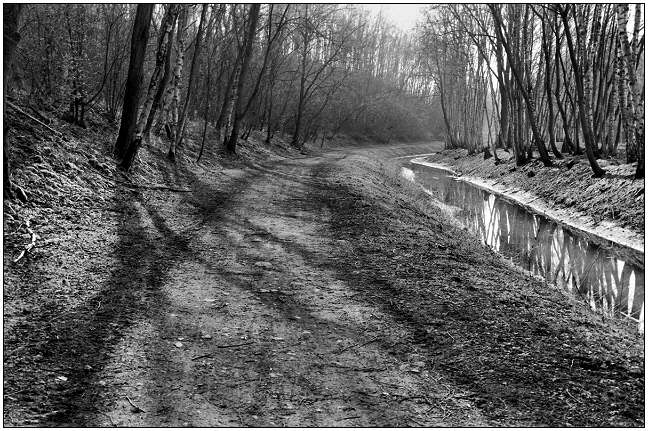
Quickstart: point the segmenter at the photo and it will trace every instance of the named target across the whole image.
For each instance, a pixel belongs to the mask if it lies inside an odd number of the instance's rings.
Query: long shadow
[[[229,390],[230,385],[217,379],[205,379],[203,374],[193,373],[193,380],[185,383],[203,386],[199,394],[226,411],[235,412],[240,409],[239,423],[245,425],[268,426],[268,422],[250,417],[269,415],[270,405],[276,402],[266,390],[274,384],[270,368],[278,366],[272,357],[277,348],[276,342],[257,340],[253,345],[237,351],[211,355],[212,360],[243,364],[254,358],[253,365],[244,367],[246,375],[256,375],[242,386],[235,381],[231,383],[238,386],[238,392]],[[308,303],[287,291],[276,293],[260,290],[259,279],[250,279],[248,271],[243,275],[228,271],[226,264],[216,264],[212,262],[200,261],[209,271],[219,274],[219,279],[231,288],[247,292],[265,308],[280,314],[275,323],[280,321],[295,328],[296,332],[308,330],[315,340],[337,338],[347,338],[360,345],[367,340],[366,328],[318,318],[313,314],[318,311],[316,304]],[[343,381],[342,386],[329,389],[317,381],[320,377],[300,373],[299,369],[318,370],[313,364],[307,362],[294,369],[293,384],[299,388],[299,395],[311,400],[340,399],[340,391],[344,390],[344,405],[353,407],[354,413],[361,414],[376,424],[395,426],[411,425],[408,418],[415,415],[405,410],[399,399],[385,400],[366,393],[367,387],[363,385],[361,373],[356,373]],[[265,243],[279,244],[290,255],[307,257],[314,268],[313,260],[326,261],[327,256],[309,252],[306,248],[272,234],[263,227],[244,220],[227,224],[241,233],[263,235]],[[221,248],[237,250],[237,261],[245,261],[250,268],[257,257],[236,246],[237,242],[227,239],[225,232],[220,232]],[[400,341],[384,333],[382,338],[374,342],[384,350],[397,351]],[[168,381],[169,371],[178,373],[170,365],[154,368],[155,375]],[[172,399],[160,399],[156,409],[167,413],[174,408]],[[289,285],[294,276],[287,272],[278,285]],[[308,354],[315,355],[310,348],[300,344],[299,349]],[[256,270],[252,277],[260,277],[264,271]],[[158,392],[173,391],[170,381],[167,388]],[[312,417],[313,424],[320,423],[316,417]],[[329,352],[327,357],[335,357],[335,352]],[[332,342],[334,350],[339,347]],[[418,392],[425,395],[425,389]]]
[[[374,202],[358,201],[347,187],[333,184],[325,188],[314,188],[306,202],[327,207],[332,213],[331,227],[337,238],[346,240],[353,246],[338,250],[340,258],[333,264],[321,264],[322,259],[301,251],[307,261],[334,270],[351,286],[358,286],[366,299],[411,328],[412,344],[427,351],[431,362],[457,384],[473,392],[473,401],[490,420],[549,425],[635,425],[643,423],[643,365],[639,357],[626,358],[601,346],[610,345],[609,332],[602,326],[594,325],[599,333],[577,326],[571,327],[563,316],[572,314],[571,306],[554,293],[544,291],[541,283],[520,276],[504,266],[488,251],[459,230],[443,234],[433,232],[424,244],[411,243],[387,222],[392,216]],[[637,352],[636,340],[622,340],[617,336],[613,341]],[[522,281],[531,286],[522,293],[506,291]],[[447,235],[456,239],[446,246]],[[609,391],[610,384],[623,390]]]
[[[171,172],[166,180],[172,179],[191,186],[192,192],[182,197],[179,201],[188,205],[184,208],[191,211],[190,218],[195,219],[192,225],[202,227],[212,227],[218,233],[223,218],[234,204],[237,196],[241,195],[262,173],[248,170],[242,176],[225,183],[215,184],[205,180],[190,169],[186,164],[179,160],[169,168]],[[159,424],[150,423],[154,426],[170,426],[171,412],[177,407],[172,396],[178,385],[199,384],[204,388],[205,381],[200,380],[199,374],[189,378],[186,374],[185,364],[181,364],[169,359],[167,352],[168,346],[162,340],[150,344],[144,353],[149,364],[147,391],[152,403],[151,412],[155,412],[154,418],[161,420]],[[216,266],[203,255],[206,244],[201,244],[198,237],[198,242],[191,242],[191,254],[184,254],[183,258],[219,274],[227,280],[227,267]],[[165,332],[169,326],[169,322],[163,310],[160,310],[151,318],[164,339]],[[159,231],[164,232],[169,229],[166,226],[166,218],[156,213],[154,206],[146,206],[147,210]],[[192,322],[184,323],[185,330],[191,331]],[[228,280],[234,284],[246,282],[239,280]],[[185,412],[180,412],[181,417]]]
[[[31,312],[30,318],[16,330],[24,338],[15,340],[16,344],[22,345],[21,358],[9,372],[5,369],[5,382],[15,380],[15,386],[28,386],[20,391],[19,398],[26,401],[38,401],[39,406],[30,414],[41,418],[40,423],[48,425],[83,426],[95,415],[103,400],[110,396],[98,382],[98,376],[111,359],[111,352],[126,332],[140,321],[156,317],[169,303],[161,288],[167,280],[169,269],[181,261],[197,254],[191,248],[191,238],[170,228],[164,215],[139,193],[119,188],[116,192],[116,206],[109,211],[118,214],[117,239],[112,256],[114,263],[103,262],[89,271],[100,273],[110,270],[110,274],[96,293],[72,310],[55,302],[46,302]],[[218,206],[225,207],[225,203],[252,179],[247,177],[236,181],[228,192],[209,196],[211,213]],[[177,169],[164,170],[169,181],[180,182],[189,177],[187,168],[183,166]],[[204,201],[204,184],[193,185],[197,201]],[[143,219],[145,215],[149,216],[158,234],[152,236]],[[43,358],[35,366],[30,358]],[[30,368],[42,371],[29,373]],[[5,348],[13,345],[5,343]]]
[[[359,342],[363,341],[363,331],[359,328],[334,323],[316,318],[311,315],[314,310],[311,306],[286,294],[282,295],[264,294],[259,292],[257,283],[248,277],[229,272],[227,267],[202,260],[196,256],[192,258],[216,274],[230,286],[249,292],[267,308],[278,311],[283,317],[282,321],[291,322],[316,334],[328,334],[332,331],[338,336],[346,336]],[[224,191],[204,181],[188,171],[184,172],[195,188],[195,193],[188,198],[200,210],[203,226],[212,227],[219,235],[221,248],[237,250],[237,244],[228,240],[226,234],[221,228],[222,217],[235,195],[242,194],[251,180],[259,176],[260,172],[253,173],[243,181],[235,182]],[[255,368],[259,377],[247,390],[247,394],[253,398],[254,402],[244,409],[246,414],[260,413],[266,401],[263,388],[273,383],[268,375],[270,363],[268,357],[274,345],[259,343],[253,347],[247,348],[241,352],[241,360],[251,357],[256,358]],[[151,378],[164,387],[155,387],[156,393],[161,394],[174,391],[168,375],[181,372],[168,362],[163,362],[151,367]],[[229,221],[227,225],[246,232],[265,233],[266,240],[279,243],[290,252],[308,253],[306,251],[270,234],[260,226],[256,226],[246,220]],[[375,408],[369,409],[366,405],[373,405],[377,402],[369,396],[358,395],[364,388],[358,385],[344,401],[354,405],[357,411],[366,411],[368,415],[385,414],[384,409]],[[311,396],[320,395],[324,398],[336,395],[314,384],[303,376],[297,375],[301,387],[308,388]],[[210,393],[206,396],[217,405],[233,395],[219,386],[208,386]],[[159,396],[153,410],[166,413],[174,408],[171,399]],[[255,257],[238,248],[236,259],[246,261],[247,266],[252,267]],[[384,419],[391,424],[404,424],[394,417]],[[381,344],[398,344],[393,340],[382,340]],[[298,323],[294,323],[295,315],[302,316]],[[150,353],[149,357],[154,361],[155,355]],[[269,164],[266,168],[272,168],[276,164]]]
[[[23,399],[38,399],[40,406],[34,413],[44,414],[46,425],[83,425],[85,416],[94,411],[102,392],[95,384],[95,377],[110,359],[111,350],[128,328],[144,317],[147,310],[161,306],[165,300],[158,289],[164,281],[165,272],[160,263],[168,244],[151,242],[142,224],[141,217],[135,203],[141,197],[119,189],[117,195],[118,204],[112,211],[121,215],[117,232],[118,238],[112,256],[115,260],[109,276],[96,293],[74,309],[64,308],[54,302],[46,302],[32,312],[30,320],[25,324],[34,328],[34,334],[42,339],[20,340],[26,347],[24,356],[41,358],[41,362],[33,366],[36,370],[33,377],[44,377],[53,381],[37,381],[23,392]],[[105,272],[106,262],[90,271]],[[14,376],[21,377],[26,370],[14,370]],[[46,323],[44,330],[38,330],[44,322],[54,317],[53,321]]]
[[[164,228],[163,220],[148,209],[154,223],[163,234],[161,238],[152,239],[144,224],[136,202],[143,202],[140,194],[119,191],[117,212],[123,214],[118,227],[118,240],[113,253],[115,261],[108,278],[97,293],[88,301],[59,320],[48,343],[42,347],[42,353],[49,358],[49,362],[67,367],[67,388],[49,394],[47,401],[53,411],[59,412],[49,418],[49,424],[81,426],[95,411],[105,393],[97,383],[95,378],[111,358],[112,350],[130,328],[165,307],[168,301],[161,289],[167,278],[168,269],[189,250],[187,240]]]

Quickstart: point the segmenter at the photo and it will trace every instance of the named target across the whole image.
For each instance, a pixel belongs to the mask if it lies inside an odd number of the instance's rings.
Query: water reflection
[[[489,246],[526,269],[545,278],[588,303],[591,307],[607,316],[626,317],[639,323],[640,330],[643,330],[644,310],[644,257],[642,253],[569,229],[542,216],[528,212],[522,207],[464,182],[454,180],[441,170],[413,164],[402,170],[405,176],[431,190],[436,190],[436,194],[443,203],[459,208],[454,215]]]

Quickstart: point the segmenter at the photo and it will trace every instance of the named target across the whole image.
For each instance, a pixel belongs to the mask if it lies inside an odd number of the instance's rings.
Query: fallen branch
[[[123,176],[127,178],[130,182],[120,180],[113,177],[108,176],[97,170],[97,173],[101,176],[109,180],[128,188],[137,189],[160,190],[166,190],[174,192],[184,193],[188,193],[194,191],[190,189],[185,189],[167,186],[155,184],[151,185],[140,185],[133,183],[129,177],[124,174],[120,172]]]
[[[58,131],[53,129],[49,126],[44,123],[31,115],[25,112],[20,108],[12,103],[7,101],[6,103],[7,105],[28,118],[49,130],[50,131],[60,136],[64,135],[62,133]]]
[[[13,263],[16,263],[24,257],[26,253],[33,249],[35,245],[38,238],[40,238],[33,230],[28,227],[27,228],[28,231],[31,235],[31,242],[27,245],[25,246],[23,250],[16,259],[13,260]]]
[[[133,403],[133,402],[126,394],[125,397],[131,406],[137,411],[134,412],[141,412],[145,413],[147,412],[140,407]]]

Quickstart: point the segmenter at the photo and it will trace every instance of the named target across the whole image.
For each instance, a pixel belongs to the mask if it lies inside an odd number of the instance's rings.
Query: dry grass
[[[482,154],[469,156],[465,150],[446,150],[428,159],[432,161],[448,164],[465,175],[493,179],[506,186],[519,188],[532,192],[553,206],[575,210],[589,216],[597,223],[607,219],[643,235],[645,231],[644,221],[645,181],[632,179],[637,164],[624,165],[605,162],[608,175],[604,178],[593,178],[586,158],[566,156],[564,160],[554,160],[556,166],[549,168],[544,167],[540,161],[535,160],[521,167],[515,165],[512,155],[498,150],[499,157],[505,162],[498,165],[493,164],[493,159],[484,160]]]

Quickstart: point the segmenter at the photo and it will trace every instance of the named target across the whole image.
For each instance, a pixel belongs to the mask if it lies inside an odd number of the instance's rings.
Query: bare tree
[[[143,73],[143,67],[152,13],[154,4],[139,4],[137,10],[131,40],[131,53],[122,112],[122,118],[117,140],[115,144],[114,154],[117,159],[121,160],[120,167],[125,170],[129,170],[141,143],[141,136],[135,136]]]
[[[161,85],[163,73],[163,68],[167,62],[167,58],[171,48],[171,44],[169,43],[172,39],[175,22],[178,12],[177,5],[166,5],[165,13],[161,24],[159,33],[155,67],[151,76],[146,98],[139,116],[137,131],[138,134],[143,135],[146,128],[147,122],[153,106],[158,90]]]
[[[170,112],[171,121],[167,121],[167,134],[171,142],[167,156],[171,161],[175,161],[176,153],[176,141],[175,137],[177,133],[178,129],[179,107],[182,82],[182,74],[184,62],[185,49],[188,13],[189,13],[189,6],[185,4],[181,6],[178,21],[178,26],[176,40],[176,61],[173,73],[172,85],[169,89],[170,100],[166,108],[168,116]]]
[[[605,175],[605,170],[600,167],[594,154],[594,139],[591,121],[591,115],[589,115],[586,106],[586,93],[584,88],[583,77],[587,75],[588,70],[582,71],[574,46],[574,42],[572,37],[568,20],[568,15],[570,12],[575,13],[575,9],[565,6],[557,6],[557,7],[565,28],[565,36],[567,43],[572,66],[574,70],[576,91],[578,102],[578,113],[585,141],[586,154],[595,177],[601,177]],[[584,53],[584,39],[583,31],[584,26],[582,12],[580,12],[579,17],[576,21],[576,30],[579,35],[577,39],[579,53]],[[585,65],[588,62],[584,61]]]
[[[248,15],[247,24],[247,28],[244,41],[240,53],[240,63],[237,67],[234,77],[233,89],[230,102],[230,111],[228,117],[228,124],[226,128],[226,137],[224,145],[228,152],[235,153],[237,144],[239,130],[239,126],[242,114],[240,111],[240,99],[248,67],[252,53],[254,40],[260,9],[260,4],[256,3],[251,5]]]
[[[522,64],[520,57],[515,55],[512,50],[509,43],[509,39],[504,33],[504,29],[501,14],[499,8],[493,5],[489,5],[494,21],[496,33],[498,40],[502,45],[507,55],[507,59],[514,77],[517,83],[517,88],[524,100],[529,123],[532,131],[534,143],[536,144],[542,161],[546,166],[552,166],[545,144],[538,127],[535,97],[532,92],[531,78],[527,70],[525,74],[523,70],[528,68],[528,64]],[[526,35],[527,27],[523,25],[524,41],[528,39]],[[529,8],[528,4],[525,9],[525,15],[528,14]]]
[[[208,8],[208,4],[206,3],[202,5],[202,10],[197,34],[195,43],[195,47],[190,68],[189,79],[183,107],[178,120],[176,136],[175,137],[175,144],[176,146],[180,145],[184,135],[185,122],[188,108],[191,97],[194,78],[195,80],[196,65],[200,57],[200,53],[204,28],[204,23]]]

